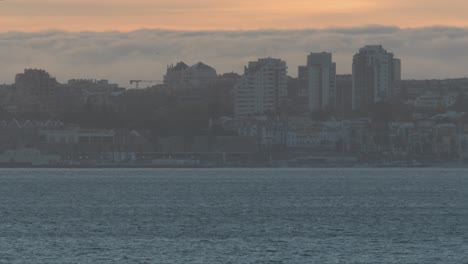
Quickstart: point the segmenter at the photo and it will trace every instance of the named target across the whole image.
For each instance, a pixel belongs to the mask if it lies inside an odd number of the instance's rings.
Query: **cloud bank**
[[[403,61],[403,78],[447,78],[468,76],[468,28],[446,27],[435,27],[403,29],[397,27],[368,26],[366,27],[295,30],[220,31],[191,31],[141,30],[130,32],[83,32],[75,33],[56,31],[29,33],[10,32],[0,34],[0,83],[12,83],[16,74],[26,68],[39,68],[46,69],[62,83],[72,78],[105,78],[127,87],[130,79],[140,79],[161,80],[167,65],[182,60],[189,64],[202,61],[216,68],[219,73],[232,71],[242,73],[243,67],[248,61],[261,57],[274,57],[286,60],[289,68],[288,73],[292,76],[297,76],[297,66],[304,64],[308,53],[326,51],[333,52],[339,73],[350,73],[353,54],[361,47],[367,44],[381,44]]]

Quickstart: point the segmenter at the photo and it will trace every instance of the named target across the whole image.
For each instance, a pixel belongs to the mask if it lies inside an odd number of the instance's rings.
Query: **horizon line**
[[[262,32],[272,31],[276,32],[297,31],[320,31],[341,30],[364,29],[376,28],[402,30],[427,29],[468,29],[468,25],[464,26],[436,24],[424,26],[410,27],[404,27],[395,25],[383,24],[365,24],[358,26],[351,26],[347,27],[339,26],[315,27],[293,28],[257,28],[241,29],[243,28],[235,29],[194,29],[186,28],[188,29],[172,28],[160,28],[156,27],[152,28],[147,27],[143,27],[127,30],[112,29],[102,30],[92,30],[88,29],[78,30],[69,30],[57,28],[43,29],[34,31],[22,30],[10,30],[4,31],[0,30],[0,34],[17,33],[48,33],[52,32],[71,33],[127,33],[145,31],[190,32],[217,32],[221,33],[226,32]]]

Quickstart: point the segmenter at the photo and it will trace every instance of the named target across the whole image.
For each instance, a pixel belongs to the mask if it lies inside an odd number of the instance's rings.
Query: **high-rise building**
[[[306,86],[301,90],[305,90],[308,98],[308,108],[312,111],[334,108],[336,105],[336,64],[332,60],[332,53],[323,52],[321,53],[311,53],[308,57],[307,62],[307,66],[299,66],[299,80],[302,80],[302,86]]]
[[[244,74],[236,84],[234,88],[234,108],[236,116],[246,116],[259,115],[269,113],[277,113],[283,104],[287,96],[287,69],[286,62],[279,59],[269,58],[263,58],[256,61],[250,62],[244,70]]]
[[[353,56],[353,96],[352,101],[353,105],[353,109],[359,109],[365,106],[376,102],[385,100],[393,96],[395,93],[396,86],[401,78],[401,61],[394,58],[394,54],[388,52],[380,45],[369,45],[360,49],[358,53]]]
[[[401,61],[400,59],[394,58],[393,61],[393,79],[395,83],[397,83],[401,81]]]
[[[394,95],[400,94],[401,92],[401,61],[402,60],[394,58],[396,59],[393,59],[393,71],[394,91]]]
[[[308,67],[306,66],[299,66],[298,69],[298,88],[297,95],[301,97],[308,97]]]

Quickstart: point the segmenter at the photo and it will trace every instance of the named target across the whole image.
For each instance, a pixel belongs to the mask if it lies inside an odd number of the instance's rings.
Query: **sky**
[[[319,1],[313,0],[150,0],[10,0],[2,0],[0,4],[0,31],[33,31],[55,29],[69,31],[130,31],[143,28],[189,30],[243,30],[266,29],[293,29],[339,27],[350,27],[366,25],[390,25],[402,27],[421,27],[438,25],[457,26],[461,27],[468,26],[468,1],[464,0],[326,0]]]
[[[288,62],[288,75],[297,76],[297,66],[305,64],[307,55],[311,52],[331,51],[337,64],[338,73],[345,74],[350,73],[353,54],[366,44],[380,44],[403,60],[403,78],[410,79],[463,77],[468,75],[468,60],[464,55],[468,53],[468,0],[326,0],[320,1],[309,0],[92,0],[0,0],[0,83],[12,83],[16,74],[26,68],[39,68],[47,70],[60,81],[64,82],[71,78],[84,78],[109,79],[129,88],[128,81],[132,79],[161,80],[168,64],[183,60],[190,65],[201,61],[213,66],[220,73],[233,71],[242,74],[243,66],[260,57],[271,57],[280,58]]]

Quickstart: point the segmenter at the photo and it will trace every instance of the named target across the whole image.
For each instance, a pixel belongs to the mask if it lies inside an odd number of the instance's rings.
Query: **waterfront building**
[[[40,139],[40,148],[50,153],[79,152],[90,152],[94,153],[110,151],[114,151],[115,137],[116,134],[114,130],[94,129],[83,129],[76,127],[72,128],[54,129],[43,129],[38,132]]]

